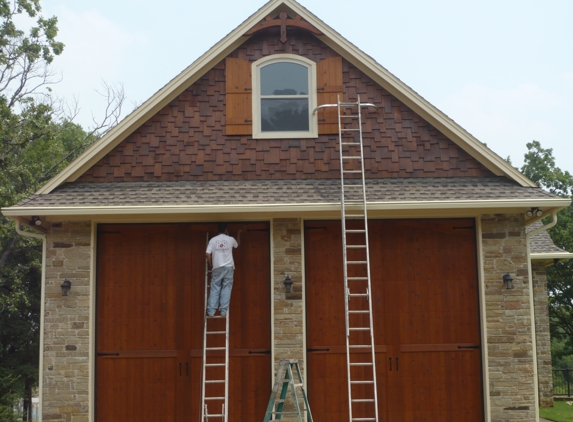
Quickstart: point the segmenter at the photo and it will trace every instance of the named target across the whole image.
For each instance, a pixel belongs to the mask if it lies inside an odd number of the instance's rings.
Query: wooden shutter
[[[330,104],[336,104],[338,95],[343,99],[342,57],[338,56],[325,59],[317,63],[317,105]],[[337,108],[327,108],[318,111],[318,128],[319,134],[338,134]]]
[[[226,135],[248,135],[252,134],[252,94],[251,63],[244,60],[231,58],[226,58]]]

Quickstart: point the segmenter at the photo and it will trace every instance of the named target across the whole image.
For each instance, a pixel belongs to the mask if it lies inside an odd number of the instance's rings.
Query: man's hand
[[[212,267],[212,258],[211,254],[207,253],[206,252],[205,257],[210,267]]]

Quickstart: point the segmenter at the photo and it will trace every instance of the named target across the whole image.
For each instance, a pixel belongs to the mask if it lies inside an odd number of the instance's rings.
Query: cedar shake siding
[[[110,152],[77,180],[83,182],[114,182],[175,181],[315,179],[339,177],[338,134],[320,135],[315,139],[254,140],[248,135],[226,135],[226,68],[223,60]],[[381,108],[379,112],[363,110],[363,131],[366,178],[493,176],[490,171],[355,67],[343,59],[341,63],[343,83],[344,100],[355,101],[359,93],[362,102],[372,102]],[[276,34],[269,30],[254,36],[232,53],[230,57],[253,62],[267,55],[283,53],[297,54],[318,62],[338,55],[309,33],[302,31],[289,31],[289,39],[285,45],[280,43]]]

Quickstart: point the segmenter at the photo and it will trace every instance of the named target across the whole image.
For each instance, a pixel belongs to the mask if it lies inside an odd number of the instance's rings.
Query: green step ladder
[[[311,413],[303,383],[301,372],[297,359],[284,359],[280,361],[278,369],[265,416],[264,422],[268,422],[281,419],[283,415],[297,415],[299,422],[303,422],[303,412],[307,411],[307,422],[313,422]],[[290,386],[296,411],[284,411],[285,403]],[[304,403],[304,407],[302,410],[299,402],[299,398],[297,394],[297,388],[300,389]],[[298,382],[294,380],[295,373],[298,378]]]

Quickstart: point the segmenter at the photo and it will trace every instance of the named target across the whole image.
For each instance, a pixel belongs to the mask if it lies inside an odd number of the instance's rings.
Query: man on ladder
[[[205,309],[203,351],[201,422],[209,422],[214,419],[226,422],[228,417],[229,347],[229,320],[228,316],[234,271],[233,249],[239,246],[242,229],[238,231],[237,240],[227,234],[227,227],[226,223],[219,223],[218,228],[218,235],[207,242],[205,273]],[[212,410],[221,405],[221,412],[209,413],[209,402]],[[218,320],[224,320],[224,331]],[[221,316],[214,316],[218,307]],[[212,272],[208,270],[209,266],[213,268]],[[208,276],[211,272],[211,284]]]
[[[242,229],[238,230],[237,240],[228,235],[227,227],[227,223],[218,223],[218,235],[214,237],[209,241],[206,252],[206,258],[212,269],[210,292],[207,305],[207,316],[213,316],[218,308],[222,317],[226,316],[230,300],[233,282],[234,268],[233,252],[232,249],[239,246]]]

